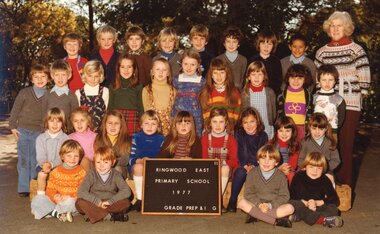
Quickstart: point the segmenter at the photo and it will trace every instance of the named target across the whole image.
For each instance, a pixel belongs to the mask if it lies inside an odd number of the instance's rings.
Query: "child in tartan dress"
[[[180,111],[187,111],[191,113],[195,120],[195,123],[197,136],[201,136],[203,128],[203,124],[202,109],[199,101],[198,100],[198,96],[200,92],[206,83],[206,79],[200,75],[200,67],[201,61],[199,53],[192,49],[189,49],[184,52],[181,60],[182,64],[182,73],[181,73],[173,79],[173,86],[177,89],[177,94],[174,105],[172,113],[172,118]]]
[[[83,88],[77,90],[75,93],[80,104],[80,106],[88,111],[92,118],[93,126],[93,131],[99,133],[100,127],[102,120],[107,108],[109,100],[109,92],[108,88],[101,86],[100,83],[102,83],[104,79],[104,71],[102,66],[100,62],[96,60],[92,60],[87,62],[84,68],[84,73],[83,80],[85,84]]]
[[[116,109],[124,115],[126,122],[129,136],[131,136],[136,132],[140,130],[139,119],[143,112],[142,96],[142,92],[143,86],[139,84],[137,63],[135,57],[127,54],[125,54],[120,56],[117,65],[117,73],[115,79],[115,81],[110,89],[110,98],[109,109]]]

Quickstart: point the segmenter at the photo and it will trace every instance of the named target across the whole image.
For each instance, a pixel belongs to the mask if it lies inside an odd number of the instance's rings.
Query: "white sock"
[[[140,200],[142,199],[142,181],[143,177],[141,176],[133,176],[134,183],[135,187],[135,191],[137,196],[137,199]]]
[[[37,190],[37,195],[45,195],[45,191],[43,191]]]
[[[222,179],[222,193],[223,195],[227,186],[229,177],[227,176],[222,176],[221,181]]]

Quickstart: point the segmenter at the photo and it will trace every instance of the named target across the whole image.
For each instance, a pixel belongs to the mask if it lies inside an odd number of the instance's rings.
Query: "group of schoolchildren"
[[[229,27],[224,33],[222,42],[227,50],[216,58],[204,48],[208,41],[208,29],[203,25],[195,25],[190,32],[190,39],[193,47],[178,53],[178,36],[173,28],[162,28],[157,38],[158,55],[151,59],[143,49],[146,34],[137,26],[130,27],[125,36],[127,51],[120,55],[114,47],[117,38],[115,29],[107,25],[99,28],[96,36],[99,46],[89,61],[79,56],[82,39],[76,33],[68,33],[63,39],[63,45],[68,57],[53,62],[48,70],[44,65],[33,65],[30,74],[31,86],[21,90],[16,99],[11,114],[9,126],[18,143],[18,192],[21,197],[29,196],[29,181],[37,179],[37,195],[32,198],[31,209],[36,219],[52,216],[71,223],[76,212],[83,214],[86,220],[93,223],[103,220],[127,221],[129,210],[141,210],[144,158],[171,158],[180,159],[203,158],[216,158],[221,160],[221,184],[223,194],[230,179],[232,183],[229,205],[222,212],[235,212],[239,208],[248,214],[247,224],[258,219],[277,226],[291,227],[292,222],[303,220],[308,224],[322,224],[329,227],[340,227],[344,224],[338,210],[339,200],[335,191],[334,170],[341,162],[337,148],[337,132],[344,118],[345,104],[343,98],[333,91],[339,74],[334,66],[324,65],[316,69],[314,63],[304,55],[308,44],[301,34],[293,35],[289,47],[292,54],[280,61],[273,53],[277,44],[276,36],[271,32],[259,32],[256,41],[257,55],[253,56],[250,64],[238,51],[243,35],[237,27]],[[131,191],[126,182],[126,178],[133,179],[137,201],[131,206]],[[245,183],[244,199],[238,201],[238,196]],[[54,82],[54,87],[48,90],[47,85],[50,76]],[[319,90],[312,96],[316,83]]]

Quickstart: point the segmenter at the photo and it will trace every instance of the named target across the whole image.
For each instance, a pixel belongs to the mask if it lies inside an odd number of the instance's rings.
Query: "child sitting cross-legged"
[[[280,155],[278,150],[274,146],[267,144],[262,147],[258,150],[256,158],[260,167],[255,167],[249,171],[247,175],[244,196],[244,198],[238,202],[238,208],[249,214],[248,215],[245,223],[250,223],[257,219],[276,226],[281,226],[289,228],[292,226],[287,216],[291,215],[295,211],[292,205],[287,203],[289,199],[288,183],[285,175],[276,167],[280,160]]]
[[[339,203],[339,199],[331,181],[326,175],[325,172],[328,166],[327,160],[323,154],[319,152],[308,153],[302,165],[303,170],[299,171],[294,177],[290,187],[290,194],[291,198],[290,203],[295,207],[295,214],[290,217],[293,222],[301,220],[310,225],[319,224],[329,227],[339,227],[343,226],[343,222],[342,217],[338,216],[339,212],[337,206]]]
[[[76,203],[76,207],[81,214],[85,214],[86,218],[86,221],[93,223],[103,220],[119,221],[124,222],[128,221],[128,217],[127,212],[130,205],[130,200],[128,199],[131,194],[131,190],[123,178],[121,173],[112,167],[116,162],[115,154],[111,148],[106,146],[98,148],[95,152],[94,158],[95,170],[90,170],[83,181],[78,191],[78,199]]]
[[[66,222],[73,222],[72,213],[77,212],[75,205],[78,188],[86,174],[85,170],[79,165],[80,160],[84,157],[84,150],[78,142],[70,139],[64,142],[61,147],[59,154],[63,163],[53,170],[49,175],[46,191],[46,195],[39,193],[32,199],[31,205],[31,209],[36,219],[41,219],[49,215],[57,218],[61,221]]]

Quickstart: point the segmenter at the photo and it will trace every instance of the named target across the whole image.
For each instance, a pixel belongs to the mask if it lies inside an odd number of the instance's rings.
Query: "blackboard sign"
[[[221,202],[220,195],[221,191],[220,184],[220,161],[216,159],[146,159],[144,163],[144,178],[142,208],[142,214],[171,215],[221,215]]]

